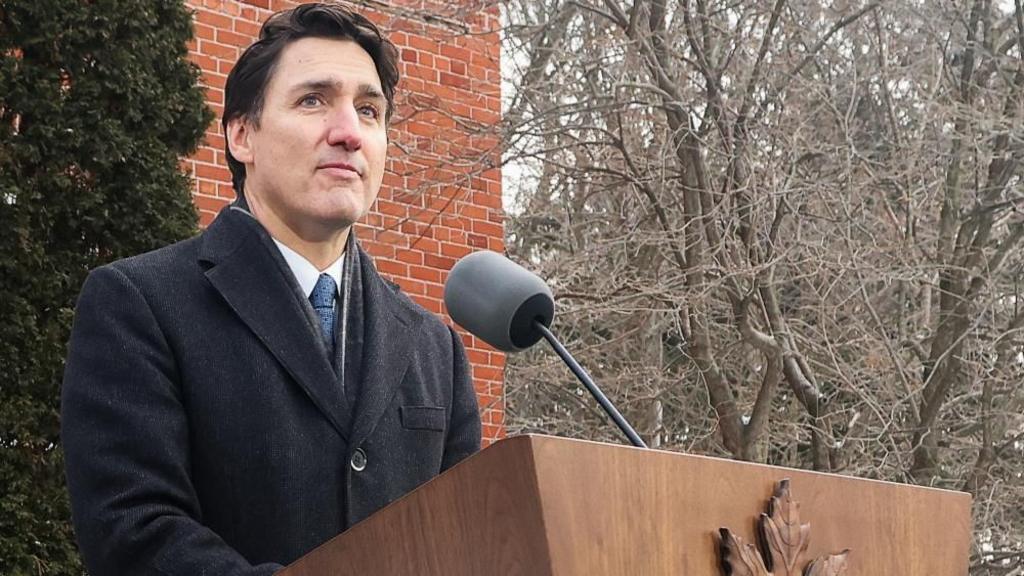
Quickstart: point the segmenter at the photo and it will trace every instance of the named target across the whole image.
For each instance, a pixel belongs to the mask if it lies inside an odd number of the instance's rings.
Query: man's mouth
[[[355,167],[350,164],[342,162],[330,162],[319,165],[317,169],[329,175],[340,178],[358,178],[362,175]]]

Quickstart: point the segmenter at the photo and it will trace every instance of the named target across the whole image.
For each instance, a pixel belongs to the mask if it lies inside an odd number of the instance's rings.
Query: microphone
[[[533,328],[534,319],[549,327],[554,317],[554,303],[551,291],[542,279],[496,252],[479,251],[461,258],[451,270],[445,285],[444,298],[449,314],[456,323],[494,347],[505,352],[519,352],[535,344],[543,335]]]
[[[589,375],[563,346],[549,329],[554,317],[554,302],[551,290],[541,278],[496,252],[479,251],[463,257],[451,270],[445,285],[444,300],[450,316],[456,323],[495,348],[505,352],[520,352],[544,338],[594,397],[634,446],[646,448],[646,444],[603,393]]]

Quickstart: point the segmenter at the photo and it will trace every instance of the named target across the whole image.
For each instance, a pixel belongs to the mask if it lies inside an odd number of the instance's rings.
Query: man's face
[[[258,125],[238,118],[230,124],[228,136],[233,156],[246,165],[245,195],[253,211],[273,234],[283,226],[306,241],[323,240],[350,226],[367,212],[377,196],[383,175],[387,144],[385,113],[387,105],[373,60],[365,50],[353,41],[316,38],[304,38],[289,44],[282,52],[265,92],[265,101]]]

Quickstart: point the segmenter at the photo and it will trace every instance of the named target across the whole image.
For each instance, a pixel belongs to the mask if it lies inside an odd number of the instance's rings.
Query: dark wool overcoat
[[[460,338],[453,331],[381,278],[365,252],[345,262],[355,262],[354,316],[348,326],[358,357],[350,361],[345,384],[357,387],[357,399],[347,399],[325,347],[315,314],[266,230],[241,207],[226,208],[202,235],[159,250],[102,267],[90,273],[78,302],[62,391],[62,437],[76,536],[90,576],[269,575],[479,449],[481,421]]]

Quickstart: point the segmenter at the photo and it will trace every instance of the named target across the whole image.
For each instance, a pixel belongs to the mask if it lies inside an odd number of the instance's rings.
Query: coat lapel
[[[236,206],[224,209],[204,234],[199,260],[212,264],[206,271],[206,276],[241,320],[249,327],[300,386],[343,438],[347,438],[349,411],[326,352],[323,341],[316,332],[319,328],[303,304],[304,300],[283,259],[262,226],[250,215]]]
[[[362,283],[362,301],[364,313],[364,337],[359,396],[352,435],[352,447],[358,446],[368,437],[387,408],[405,376],[411,357],[411,352],[422,318],[410,303],[398,297],[378,274],[369,256],[359,250],[359,264]]]

